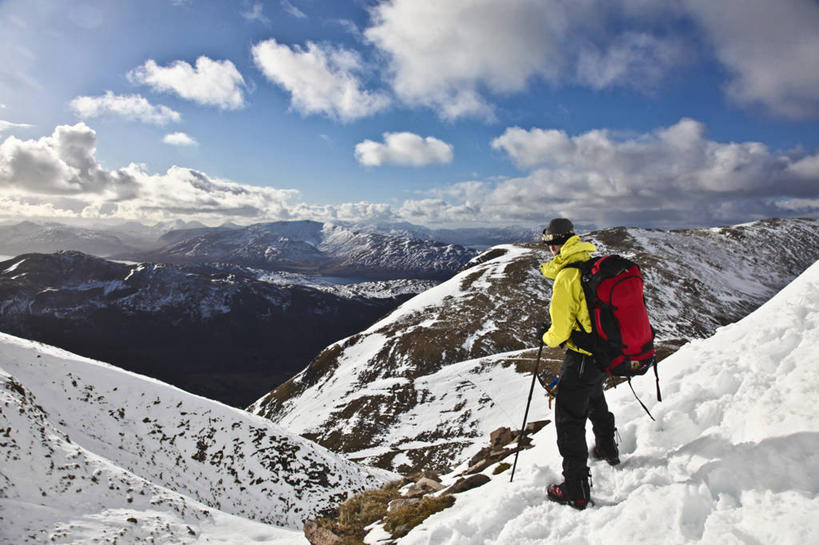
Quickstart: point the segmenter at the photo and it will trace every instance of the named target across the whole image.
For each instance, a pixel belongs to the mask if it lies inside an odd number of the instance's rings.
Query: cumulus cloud
[[[446,2],[431,0],[396,0],[380,3],[372,9],[373,25],[364,32],[368,40],[384,52],[388,59],[391,82],[397,96],[407,103],[432,107],[446,120],[469,116],[492,119],[494,110],[489,97],[523,91],[531,81],[538,79],[554,84],[579,83],[597,88],[616,86],[653,88],[666,72],[683,58],[678,40],[631,29],[616,22],[628,14],[643,20],[660,14],[629,1],[616,3],[599,0],[568,2],[553,0],[453,0]]]
[[[68,105],[79,118],[85,119],[108,115],[114,115],[128,119],[161,126],[171,122],[179,122],[181,118],[179,113],[163,105],[155,106],[142,96],[138,95],[116,95],[110,91],[106,91],[105,95],[96,97],[88,96],[81,96],[74,98]]]
[[[816,117],[819,113],[819,4],[811,0],[784,0],[773,2],[762,0],[732,0],[716,3],[705,0],[686,0],[684,4],[694,18],[704,29],[715,49],[716,56],[731,72],[732,78],[726,88],[728,95],[744,105],[762,105],[774,114],[791,118]]]
[[[787,199],[815,199],[819,191],[819,153],[799,156],[774,152],[759,142],[721,143],[708,140],[704,124],[690,119],[683,119],[677,123],[645,134],[626,136],[604,130],[595,130],[574,136],[555,130],[509,128],[491,144],[494,149],[505,152],[519,168],[530,171],[525,176],[504,181],[487,190],[481,205],[485,212],[502,208],[507,214],[535,218],[545,210],[559,210],[601,225],[629,223],[672,226],[681,224],[743,221],[755,217],[775,216],[784,213],[778,203]]]
[[[167,144],[179,146],[195,146],[199,143],[193,138],[183,132],[176,132],[168,134],[163,138],[163,142]]]
[[[0,144],[0,188],[16,193],[62,195],[94,194],[113,200],[133,197],[136,189],[135,180],[123,169],[109,171],[103,170],[94,157],[96,146],[96,133],[82,122],[72,126],[58,126],[52,135],[35,140],[21,140],[10,136]]]
[[[359,75],[365,70],[358,54],[349,50],[319,45],[308,41],[305,49],[297,45],[292,47],[278,43],[274,38],[255,45],[252,49],[253,57],[257,66],[268,79],[290,93],[293,107],[303,114],[323,114],[335,119],[349,121],[375,114],[389,106],[390,100],[385,94],[365,90]]]
[[[143,65],[129,72],[127,76],[131,82],[148,85],[158,92],[172,92],[185,99],[205,105],[217,106],[222,109],[231,110],[242,108],[244,104],[243,88],[245,84],[244,79],[230,60],[216,61],[201,55],[196,61],[195,67],[184,61],[178,60],[165,67],[159,65],[151,58]]]
[[[223,221],[230,218],[247,218],[260,220],[267,218],[286,219],[290,217],[288,201],[298,195],[297,191],[245,185],[231,181],[213,178],[197,170],[172,165],[164,174],[148,173],[143,165],[133,164],[114,170],[105,170],[95,158],[96,133],[83,122],[72,126],[58,126],[52,135],[35,140],[23,140],[10,136],[0,144],[0,200],[6,204],[5,213],[14,210],[30,216],[38,211],[51,211],[56,216],[113,217],[154,221],[182,217]]]
[[[379,166],[389,164],[418,167],[433,164],[439,164],[450,163],[453,158],[453,149],[451,145],[439,139],[432,137],[423,137],[409,132],[401,132],[397,133],[383,133],[384,140],[382,144],[368,139],[356,145],[355,150],[355,157],[358,162],[367,166]]]

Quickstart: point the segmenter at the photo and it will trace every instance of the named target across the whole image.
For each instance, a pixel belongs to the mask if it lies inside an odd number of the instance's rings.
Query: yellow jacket
[[[588,242],[581,241],[578,236],[572,236],[562,247],[560,253],[550,261],[541,265],[540,270],[545,277],[554,280],[552,295],[549,310],[551,321],[551,326],[543,336],[543,341],[547,346],[556,347],[566,341],[568,348],[584,354],[591,354],[575,346],[570,337],[573,330],[579,330],[577,320],[581,323],[586,332],[591,332],[592,328],[590,317],[580,280],[580,271],[575,267],[563,268],[570,263],[588,260],[596,249],[594,245]]]

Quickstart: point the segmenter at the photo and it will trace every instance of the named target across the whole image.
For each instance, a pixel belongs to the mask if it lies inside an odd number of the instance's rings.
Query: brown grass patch
[[[434,497],[426,496],[417,506],[404,506],[396,509],[387,515],[384,524],[385,529],[390,532],[393,538],[399,538],[405,536],[410,530],[423,522],[426,518],[451,506],[455,503],[455,498],[452,494]]]

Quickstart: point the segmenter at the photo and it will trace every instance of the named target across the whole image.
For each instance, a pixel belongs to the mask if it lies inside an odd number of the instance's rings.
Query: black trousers
[[[598,444],[608,444],[614,441],[615,421],[614,416],[608,409],[603,390],[606,374],[598,368],[592,356],[587,356],[568,349],[561,368],[558,390],[556,395],[555,418],[558,448],[563,460],[563,476],[568,481],[583,479],[588,475],[588,451],[585,428],[587,417],[592,423],[593,432]]]

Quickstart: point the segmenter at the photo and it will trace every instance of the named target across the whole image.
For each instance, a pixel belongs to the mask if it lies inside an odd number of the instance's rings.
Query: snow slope
[[[657,421],[650,421],[626,387],[610,390],[607,396],[619,427],[622,464],[615,469],[601,462],[592,462],[594,506],[582,512],[546,501],[545,486],[561,479],[554,427],[549,425],[534,436],[535,448],[521,452],[514,483],[510,483],[508,470],[480,488],[458,495],[454,507],[434,515],[397,543],[401,545],[530,545],[546,543],[575,544],[785,544],[804,545],[819,541],[819,389],[819,261],[768,302],[738,323],[720,328],[713,337],[692,342],[662,362],[660,374],[664,399],[661,404],[652,398],[653,380],[641,377],[635,385]],[[526,400],[522,395],[512,407],[522,415]],[[523,388],[519,380],[509,388]],[[376,531],[367,540],[375,544]],[[588,429],[589,445],[594,440]]]
[[[37,343],[0,333],[0,543],[58,543],[113,542],[118,537],[122,542],[197,543],[305,543],[300,532],[303,520],[317,516],[354,493],[377,486],[394,475],[359,466],[269,422],[242,411],[188,393],[157,381]]]
[[[427,469],[445,472],[481,448],[487,434],[498,426],[520,427],[507,399],[526,392],[537,349],[537,332],[546,315],[551,285],[537,268],[551,256],[542,244],[505,244],[486,251],[450,279],[410,299],[368,329],[328,346],[306,369],[253,404],[249,409],[354,460],[405,473]],[[743,226],[680,232],[617,228],[596,232],[588,236],[598,245],[599,255],[618,252],[639,262],[647,278],[646,299],[663,357],[688,339],[712,336],[718,326],[734,322],[757,308],[819,258],[819,224],[814,220],[766,220]],[[546,375],[557,373],[564,351],[546,348],[541,368]],[[782,239],[789,244],[769,244]]]

